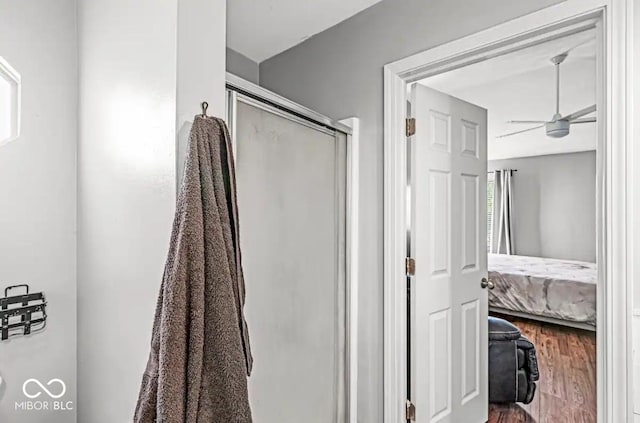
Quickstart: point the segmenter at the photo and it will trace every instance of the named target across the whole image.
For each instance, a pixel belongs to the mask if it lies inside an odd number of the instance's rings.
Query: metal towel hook
[[[204,101],[201,103],[202,113],[202,117],[207,117],[207,115],[206,113],[209,105],[208,104],[206,101]]]

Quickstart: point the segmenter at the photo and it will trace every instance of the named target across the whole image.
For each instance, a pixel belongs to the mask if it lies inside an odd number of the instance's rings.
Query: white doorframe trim
[[[630,39],[633,21],[632,0],[568,0],[559,4],[389,64],[384,67],[384,296],[384,423],[397,423],[404,421],[406,393],[406,292],[404,260],[406,253],[406,139],[404,134],[408,84],[428,76],[519,47],[570,32],[580,26],[598,24],[603,36],[598,105],[598,116],[600,136],[598,181],[600,197],[598,216],[599,243],[598,247],[599,277],[598,294],[598,337],[597,341],[598,423],[620,423],[632,421],[632,373],[631,334],[633,262],[628,256],[633,250],[633,239],[629,235],[633,216],[632,197],[634,183],[632,169],[632,114],[630,97],[633,93],[632,68],[633,51]]]
[[[347,272],[349,284],[347,292],[347,322],[348,332],[347,354],[349,381],[347,397],[348,423],[358,423],[358,409],[357,404],[358,396],[358,309],[359,259],[359,144],[360,123],[359,118],[352,117],[338,121],[351,129],[351,134],[347,134],[347,219],[346,236]]]

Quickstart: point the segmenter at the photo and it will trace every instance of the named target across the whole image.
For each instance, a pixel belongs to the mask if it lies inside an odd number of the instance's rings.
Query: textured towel
[[[229,134],[225,122],[216,118],[196,116],[191,130],[183,181],[178,200],[171,241],[155,315],[150,354],[144,375],[134,418],[135,423],[248,423],[252,421],[247,389],[247,376],[251,372],[252,362],[247,327],[243,313],[245,294],[240,254],[234,164]]]

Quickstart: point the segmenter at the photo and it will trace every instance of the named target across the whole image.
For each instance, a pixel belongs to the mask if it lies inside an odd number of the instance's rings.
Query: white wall
[[[361,193],[360,239],[359,342],[359,389],[358,408],[360,421],[367,422],[382,422],[383,384],[383,271],[382,267],[383,237],[383,65],[429,48],[467,35],[557,2],[556,0],[535,1],[531,0],[514,2],[506,0],[493,1],[490,8],[484,0],[437,0],[426,2],[419,0],[385,0],[380,3],[277,56],[260,64],[260,81],[263,86],[284,96],[333,118],[355,116],[361,119],[360,169]]]
[[[188,121],[200,110],[200,101],[207,100],[210,104],[209,113],[221,116],[224,110],[225,34],[225,0],[81,0],[79,6],[80,70],[80,119],[78,225],[79,295],[78,310],[82,318],[79,323],[79,421],[95,423],[117,423],[131,421],[149,348],[153,316],[167,252],[176,196],[176,137],[183,141],[189,129]]]
[[[632,322],[634,370],[634,411],[636,414],[636,422],[640,422],[640,278],[634,283],[634,314]],[[632,70],[634,85],[634,89],[632,99],[632,108],[634,117],[640,110],[640,0],[633,0],[633,34],[632,39],[635,60],[632,65]],[[632,152],[635,163],[640,163],[640,149],[637,145],[640,138],[640,124],[634,119],[634,139],[636,140]],[[640,239],[640,214],[636,213],[631,220],[631,228],[634,235],[634,239]],[[640,274],[640,248],[636,248],[632,251],[634,267],[634,274]],[[640,184],[635,183],[634,188],[633,199],[636,210],[640,210]],[[637,166],[630,169],[632,175],[634,180],[638,180],[638,175],[640,171]]]
[[[640,0],[633,1],[634,12],[634,24],[632,40],[636,59],[633,64],[634,86],[634,91],[632,100],[633,113],[635,117],[640,111]],[[635,239],[640,239],[640,215],[636,215],[633,224]],[[636,284],[636,289],[634,293],[634,297],[635,307],[640,308],[640,279]],[[635,184],[636,190],[634,197],[636,210],[640,210],[640,184]],[[635,274],[640,274],[640,250],[634,251],[634,262],[636,266]],[[634,120],[634,138],[640,141],[640,123]],[[634,148],[633,152],[636,163],[640,163],[640,148]],[[640,172],[637,168],[632,168],[631,171],[636,177]],[[638,413],[640,413],[640,404],[638,404]],[[640,383],[640,373],[637,379]]]
[[[15,412],[13,402],[26,400],[22,392],[22,385],[28,378],[37,378],[45,383],[54,378],[61,378],[67,385],[67,393],[63,399],[76,402],[76,219],[77,64],[76,12],[75,0],[34,0],[24,1],[0,0],[0,53],[23,77],[22,134],[20,138],[0,148],[0,281],[1,297],[6,286],[21,283],[29,283],[34,291],[43,291],[47,294],[49,319],[46,331],[27,338],[17,337],[0,343],[0,375],[5,380],[0,389],[0,422],[23,423],[45,422],[49,423],[76,422],[75,412]]]

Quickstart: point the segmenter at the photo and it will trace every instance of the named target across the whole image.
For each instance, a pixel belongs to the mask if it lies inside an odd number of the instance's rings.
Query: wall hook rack
[[[46,310],[47,302],[43,292],[34,293],[30,293],[30,287],[26,283],[5,288],[4,293],[4,297],[0,299],[0,340],[7,340],[10,336],[19,335],[28,335],[34,332],[43,330],[46,326],[46,321],[47,317]],[[21,289],[25,290],[25,294],[9,296],[9,292]]]

